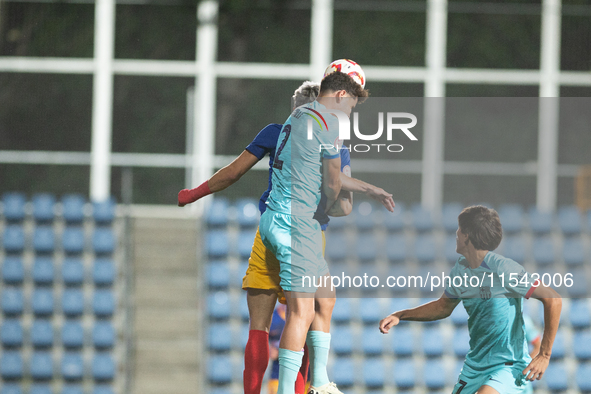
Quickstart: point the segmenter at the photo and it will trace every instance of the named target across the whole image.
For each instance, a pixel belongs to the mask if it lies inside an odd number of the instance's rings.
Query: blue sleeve
[[[269,124],[259,132],[252,142],[245,148],[248,151],[258,158],[260,160],[268,153],[269,153],[276,148],[278,137],[282,126],[277,124]]]
[[[342,148],[341,150],[340,148],[341,164],[341,172],[343,172],[344,168],[347,166],[351,167],[350,166],[350,154],[348,149],[344,148]]]

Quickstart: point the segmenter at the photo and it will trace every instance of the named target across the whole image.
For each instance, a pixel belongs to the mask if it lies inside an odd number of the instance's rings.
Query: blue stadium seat
[[[230,278],[230,272],[228,263],[224,261],[214,261],[216,262],[211,262],[206,265],[206,279],[207,283],[210,288],[226,288],[229,286]]]
[[[434,225],[431,212],[427,209],[419,205],[415,205],[412,210],[413,225],[417,232],[425,232],[433,230]]]
[[[394,354],[398,357],[408,357],[412,356],[415,349],[414,342],[414,337],[413,332],[408,325],[403,325],[395,327],[391,332],[393,348]]]
[[[363,364],[363,380],[366,387],[371,388],[382,388],[385,384],[385,372],[383,360],[379,359],[366,359]]]
[[[12,383],[4,383],[0,389],[0,394],[23,394],[23,392],[21,389],[20,385]]]
[[[445,239],[445,248],[444,252],[446,261],[450,263],[455,264],[455,263],[460,256],[461,255],[456,252],[456,240],[455,235],[448,235]]]
[[[229,298],[227,293],[223,292],[216,292],[216,293],[208,295],[207,300],[207,304],[208,316],[212,319],[228,319],[230,316],[230,303]]]
[[[84,266],[81,258],[77,257],[65,257],[62,266],[62,278],[65,285],[70,286],[79,286],[83,284],[84,278]]]
[[[384,219],[384,224],[388,232],[398,232],[403,230],[405,226],[405,222],[404,218],[405,214],[405,208],[403,203],[396,202],[395,208],[393,213],[389,213],[385,214]]]
[[[565,238],[563,242],[563,248],[562,255],[566,265],[571,266],[577,266],[582,265],[585,259],[585,253],[583,244],[581,238]]]
[[[399,263],[403,262],[407,259],[408,255],[407,251],[405,238],[404,234],[392,234],[387,237],[385,246],[386,250],[386,255],[389,261],[395,263]]]
[[[551,236],[536,237],[533,242],[533,257],[536,264],[546,266],[555,263],[556,261],[554,244]]]
[[[84,390],[80,386],[76,385],[67,385],[69,386],[64,386],[62,389],[61,394],[84,394]]]
[[[353,335],[350,327],[346,326],[333,326],[331,329],[331,351],[335,354],[340,356],[343,355],[350,355],[353,350]]]
[[[332,366],[330,376],[339,387],[349,387],[355,384],[355,373],[356,369],[352,359],[347,357],[337,357]]]
[[[116,371],[116,366],[113,357],[110,353],[95,353],[92,363],[91,368],[92,376],[95,381],[102,382],[112,381],[115,377]]]
[[[434,261],[436,258],[436,248],[434,236],[430,234],[420,234],[416,237],[414,245],[415,251],[415,256],[420,263],[428,263]]]
[[[110,258],[97,258],[94,263],[93,270],[93,281],[96,286],[110,286],[114,283],[116,275],[116,271],[114,261]]]
[[[228,234],[226,230],[209,230],[206,235],[205,246],[207,255],[211,258],[222,258],[226,256],[229,252],[229,239]]]
[[[24,305],[23,291],[21,289],[13,288],[5,288],[2,292],[2,297],[1,304],[2,310],[5,315],[11,316],[20,315],[23,313]]]
[[[112,229],[107,227],[103,228],[99,227],[94,230],[92,237],[92,244],[93,250],[96,255],[109,255],[113,253],[115,249],[115,245],[116,241],[115,236]]]
[[[23,343],[23,328],[19,319],[8,319],[3,321],[0,327],[0,342],[3,347],[10,348],[21,347]]]
[[[421,341],[423,352],[427,357],[439,357],[443,355],[443,336],[441,330],[437,327],[423,328],[422,338]]]
[[[244,261],[240,263],[239,263],[238,267],[232,270],[230,270],[231,274],[231,281],[232,281],[231,285],[240,288],[242,287],[243,279],[248,268],[248,261]]]
[[[537,234],[544,234],[552,232],[553,222],[553,216],[551,212],[541,211],[536,208],[537,207],[532,207],[529,211],[529,224],[531,231]]]
[[[227,384],[232,381],[233,367],[232,362],[230,356],[224,355],[216,355],[210,356],[207,360],[207,377],[209,381],[215,384]]]
[[[574,298],[580,298],[589,296],[589,288],[588,284],[589,282],[589,278],[587,278],[587,274],[585,268],[575,268],[571,269],[569,273],[572,273],[573,283],[571,287],[566,289],[569,295]]]
[[[567,371],[563,362],[551,362],[548,367],[544,375],[544,379],[549,390],[553,392],[559,392],[567,390],[568,386],[569,378]]]
[[[84,330],[80,321],[75,320],[73,321],[67,321],[63,324],[61,332],[62,344],[66,349],[78,349],[83,347],[84,343]]]
[[[61,200],[62,206],[62,215],[64,219],[67,224],[79,224],[83,222],[84,218],[84,211],[85,199],[82,195],[76,194],[69,194],[63,196]]]
[[[423,379],[427,388],[431,391],[436,390],[443,389],[446,383],[446,371],[443,362],[440,360],[427,360],[424,366],[423,373]]]
[[[64,380],[69,382],[82,380],[84,373],[84,362],[81,353],[75,352],[65,352],[62,358],[61,365],[61,374]]]
[[[113,294],[110,290],[95,290],[93,297],[93,311],[96,317],[110,317],[114,314],[115,310],[115,298]]]
[[[365,324],[377,324],[384,316],[384,312],[382,306],[381,299],[377,298],[361,298],[359,301],[359,309],[358,314],[361,320]]]
[[[360,232],[373,230],[376,225],[376,215],[377,211],[375,207],[369,202],[363,201],[354,209],[350,218],[353,220],[357,228]]]
[[[228,213],[229,207],[228,200],[224,198],[214,198],[206,211],[205,220],[209,227],[225,227],[228,223]]]
[[[378,247],[377,245],[376,238],[373,234],[369,233],[363,233],[356,236],[355,256],[363,263],[375,261],[377,254]]]
[[[66,227],[62,235],[62,248],[65,254],[70,255],[76,255],[80,254],[84,252],[85,244],[85,237],[84,230],[80,227]]]
[[[584,330],[585,331],[576,332],[574,333],[573,342],[573,349],[575,357],[580,361],[587,361],[591,360],[591,332]]]
[[[361,342],[361,346],[363,353],[369,356],[374,356],[383,354],[384,348],[384,344],[385,336],[378,331],[377,324],[375,326],[365,327],[362,332]]]
[[[255,234],[251,229],[247,229],[249,230],[244,230],[239,233],[237,243],[237,251],[240,258],[244,259],[248,259],[251,253],[252,248],[254,240]]]
[[[4,261],[2,265],[2,281],[7,284],[22,284],[24,280],[24,268],[23,264],[22,257],[18,256],[5,256]]]
[[[259,219],[260,213],[258,207],[258,201],[253,199],[239,199],[236,204],[237,217],[237,221],[240,227],[245,228],[253,228],[257,226]]]
[[[21,353],[18,351],[4,351],[0,357],[0,375],[3,379],[8,380],[17,380],[22,379],[24,371],[24,364]]]
[[[207,339],[208,343],[208,349],[211,351],[225,352],[231,349],[233,334],[231,328],[229,324],[221,323],[214,323],[209,326],[208,331],[208,335]]]
[[[5,219],[9,222],[19,222],[23,220],[25,216],[25,210],[26,198],[24,194],[15,192],[4,193],[2,201],[3,203],[3,215]]]
[[[462,210],[462,205],[458,203],[448,203],[443,205],[442,210],[442,226],[446,232],[451,233],[455,233],[458,227],[458,217]]]
[[[571,324],[574,329],[580,329],[589,328],[591,325],[591,313],[589,305],[589,300],[585,298],[580,300],[571,300],[570,311],[570,320]]]
[[[30,337],[32,345],[36,348],[49,348],[53,346],[54,338],[54,334],[53,327],[50,321],[46,320],[35,320],[32,325],[30,332]]]
[[[246,295],[243,293],[239,296],[238,301],[238,309],[236,315],[240,317],[242,320],[247,321],[249,320],[249,313],[247,300]]]
[[[587,363],[588,364],[579,364],[576,373],[576,383],[580,391],[584,393],[591,393],[591,364]]]
[[[243,323],[240,328],[240,334],[238,339],[240,340],[236,341],[233,341],[233,342],[232,346],[237,350],[241,352],[245,349],[248,342],[250,332],[250,328],[248,323]],[[236,342],[239,342],[237,346]]]
[[[337,298],[333,311],[332,318],[333,323],[348,323],[351,319],[352,315],[351,314],[351,299],[347,298]]]
[[[98,385],[96,383],[93,389],[92,394],[115,394],[112,387],[108,385]]]
[[[576,206],[561,206],[558,210],[558,221],[560,228],[564,235],[571,235],[580,234],[582,226],[582,215]]]
[[[560,329],[557,332],[553,345],[552,350],[552,354],[551,356],[553,361],[560,359],[564,359],[566,352],[567,347],[566,342],[565,333],[564,335],[564,330]]]
[[[48,316],[54,313],[54,305],[53,290],[44,288],[38,288],[34,290],[32,295],[32,299],[31,303],[33,312],[36,316]]]
[[[54,195],[46,193],[41,193],[33,196],[32,200],[33,208],[33,217],[36,222],[41,223],[47,223],[53,221],[54,217],[54,209],[56,200]]]
[[[84,312],[85,303],[84,299],[84,295],[82,290],[77,288],[68,288],[63,291],[62,297],[62,312],[68,317],[76,317],[81,316]]]
[[[344,233],[340,232],[333,232],[329,230],[326,236],[326,258],[331,262],[340,261],[344,260],[349,256],[348,249],[348,244],[347,239]]]
[[[53,376],[53,361],[51,353],[47,352],[34,352],[30,360],[30,371],[31,377],[35,380],[50,380]]]
[[[53,253],[55,249],[55,234],[53,228],[49,226],[40,226],[35,228],[33,236],[33,248],[36,253],[41,254],[46,254]]]
[[[415,387],[416,383],[416,379],[414,362],[409,359],[403,360],[397,360],[394,365],[393,371],[394,383],[398,389],[411,389]]]
[[[48,256],[37,256],[34,261],[32,274],[34,283],[37,285],[51,285],[54,281],[54,267],[53,258]]]
[[[48,382],[48,384],[36,384],[32,385],[30,389],[29,394],[53,394],[53,391],[51,386]]]
[[[521,264],[522,264],[526,258],[526,254],[525,241],[523,237],[519,235],[515,235],[513,236],[507,236],[503,241],[503,249],[502,254],[507,257]]]
[[[463,359],[466,356],[470,349],[469,340],[470,339],[468,329],[466,328],[458,328],[454,331],[453,344],[453,351],[456,357]]]
[[[505,204],[500,206],[498,211],[502,226],[504,234],[513,234],[518,233],[522,231],[524,226],[524,219],[525,213],[523,207],[517,204]]]
[[[23,227],[15,224],[12,224],[7,226],[4,230],[3,237],[3,245],[5,253],[10,254],[18,254],[22,253],[25,247],[25,233]]]
[[[115,216],[115,212],[116,204],[114,198],[110,198],[103,201],[95,201],[92,203],[93,209],[92,215],[94,220],[96,224],[101,225],[107,225],[111,224]]]

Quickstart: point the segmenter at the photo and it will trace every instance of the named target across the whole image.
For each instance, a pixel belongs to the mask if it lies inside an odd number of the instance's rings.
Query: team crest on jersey
[[[483,299],[489,299],[492,297],[491,288],[487,286],[485,287],[481,287],[480,290],[480,298]]]

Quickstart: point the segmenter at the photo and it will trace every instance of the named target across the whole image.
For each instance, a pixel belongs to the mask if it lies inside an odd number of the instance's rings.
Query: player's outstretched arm
[[[341,161],[339,155],[335,158],[331,159],[323,158],[323,190],[327,198],[326,212],[330,211],[334,203],[336,202],[340,192],[342,183],[340,175],[341,173]]]
[[[380,331],[385,334],[389,332],[390,328],[398,324],[400,320],[415,321],[430,321],[439,320],[448,317],[453,311],[458,304],[460,300],[448,298],[445,294],[438,299],[414,308],[398,311],[393,313],[380,321],[379,326]]]
[[[326,213],[328,216],[335,217],[341,217],[349,215],[352,211],[353,204],[352,203],[352,193],[348,191],[342,190],[341,191],[337,200],[333,205]]]
[[[544,308],[544,327],[542,339],[539,352],[530,363],[523,371],[527,380],[540,380],[545,372],[550,360],[554,340],[558,329],[562,305],[562,300],[559,294],[553,289],[540,284],[533,292],[531,296],[541,301]]]
[[[392,194],[388,193],[383,189],[370,184],[355,178],[347,177],[343,175],[341,178],[342,182],[342,189],[352,192],[358,192],[363,193],[377,201],[378,201],[391,212],[393,212],[395,204],[392,198]]]
[[[236,182],[260,160],[246,149],[242,154],[229,164],[219,170],[207,181],[202,184],[198,187],[193,189],[183,189],[178,194],[178,206],[182,207],[212,193],[218,192],[228,187]]]

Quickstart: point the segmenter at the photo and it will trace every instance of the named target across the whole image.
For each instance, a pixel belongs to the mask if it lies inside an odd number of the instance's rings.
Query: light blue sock
[[[278,356],[279,368],[279,382],[277,394],[295,394],[295,383],[302,363],[303,353],[280,348]]]
[[[330,346],[331,334],[320,331],[308,331],[306,342],[308,347],[310,363],[311,379],[311,385],[315,387],[319,387],[324,385],[330,383],[327,373],[327,364]]]

